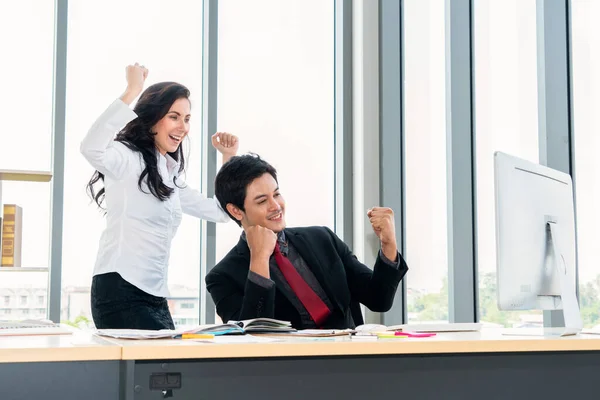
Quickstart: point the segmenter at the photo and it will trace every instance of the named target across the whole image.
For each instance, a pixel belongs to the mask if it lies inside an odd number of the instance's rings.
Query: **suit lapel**
[[[303,236],[303,235],[293,230],[286,229],[285,232],[286,237],[304,260],[323,288],[332,303],[336,304],[339,309],[343,311],[344,310],[344,306],[341,301],[341,295],[335,290],[336,286],[334,282],[331,282],[330,275],[324,268],[318,255],[314,250]]]

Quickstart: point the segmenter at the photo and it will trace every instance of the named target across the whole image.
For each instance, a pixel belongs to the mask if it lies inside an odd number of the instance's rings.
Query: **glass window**
[[[446,154],[445,50],[445,2],[441,0],[405,0],[404,5],[404,93],[406,193],[406,257],[411,272],[406,276],[408,317],[410,322],[440,320],[448,320],[448,278]]]
[[[574,162],[576,199],[579,285],[579,298],[582,317],[586,327],[600,327],[600,268],[597,261],[597,227],[600,222],[600,213],[598,209],[600,202],[600,163],[597,156],[600,148],[598,109],[600,111],[600,27],[597,22],[597,17],[600,13],[600,3],[596,1],[572,0],[571,4],[573,105],[575,158]]]
[[[0,52],[6,56],[0,66],[0,82],[4,95],[0,97],[0,108],[3,112],[2,145],[0,149],[0,169],[40,170],[49,171],[51,166],[52,110],[54,27],[54,1],[23,0],[2,3],[0,15]],[[49,203],[43,203],[46,210]]]
[[[51,167],[52,111],[53,91],[54,1],[22,0],[24,1],[2,2],[0,16],[0,53],[7,56],[0,64],[0,84],[4,95],[0,97],[0,106],[3,118],[0,152],[0,169],[50,171]],[[50,247],[50,185],[46,183],[14,182],[3,182],[1,203],[19,205],[23,210],[22,267],[47,267]],[[2,272],[0,289],[21,289],[31,284],[47,286],[47,272],[11,272]]]
[[[479,302],[480,318],[482,322],[499,324],[505,326],[542,326],[542,315],[541,311],[527,312],[506,312],[498,310],[496,298],[496,257],[495,234],[494,180],[493,154],[497,151],[502,151],[533,162],[539,162],[538,137],[536,12],[536,0],[508,0],[502,1],[480,0],[474,3],[474,36],[476,136],[477,245],[479,280]]]
[[[243,0],[232,0],[219,3],[218,130],[232,132],[240,136],[240,153],[251,151],[260,155],[278,170],[281,192],[286,201],[287,226],[325,225],[333,229],[334,223],[334,2],[321,0],[295,0],[291,1],[269,0],[250,2]],[[234,222],[217,225],[217,260],[221,259],[238,241],[241,230]]]
[[[191,0],[175,0],[168,2],[150,2],[143,0],[90,2],[82,0],[69,1],[68,31],[66,139],[63,254],[63,289],[76,286],[79,298],[85,288],[87,300],[78,299],[78,303],[89,304],[89,290],[100,236],[106,220],[86,195],[85,186],[94,171],[79,152],[80,142],[94,121],[125,89],[125,66],[139,61],[150,69],[146,85],[162,81],[177,81],[187,86],[191,92],[192,109],[191,130],[184,144],[188,185],[198,188],[200,181],[201,156],[202,68],[202,2]],[[200,220],[185,215],[173,243],[169,269],[169,287],[180,284],[198,294],[200,262],[199,244]],[[91,319],[89,307],[64,308],[60,319],[70,321],[81,315]]]

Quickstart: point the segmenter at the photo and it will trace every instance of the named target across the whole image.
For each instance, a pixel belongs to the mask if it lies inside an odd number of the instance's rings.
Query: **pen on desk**
[[[210,334],[197,334],[189,333],[185,333],[183,334],[182,335],[182,339],[213,339],[214,337],[214,335]]]

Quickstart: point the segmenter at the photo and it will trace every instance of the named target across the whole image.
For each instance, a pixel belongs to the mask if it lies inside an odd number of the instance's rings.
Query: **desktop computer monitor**
[[[497,298],[499,310],[563,310],[565,325],[564,334],[575,334],[581,330],[582,324],[576,296],[576,253],[574,207],[572,180],[568,174],[497,151],[494,156],[495,180],[497,273]]]

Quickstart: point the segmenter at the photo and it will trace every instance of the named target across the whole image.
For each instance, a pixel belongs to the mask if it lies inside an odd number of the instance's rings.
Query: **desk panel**
[[[459,399],[513,400],[589,398],[597,398],[597,381],[600,368],[600,352],[538,352],[534,353],[505,353],[353,356],[294,358],[169,360],[160,362],[144,361],[129,361],[132,374],[124,382],[124,400],[140,400],[163,399],[163,392],[150,390],[149,383],[151,374],[181,374],[181,389],[172,390],[173,399],[277,399],[294,400],[317,399],[337,399],[410,398],[422,400]]]
[[[119,400],[119,360],[112,361],[86,361],[50,362],[0,363],[0,399],[13,400],[53,399],[70,400]]]

